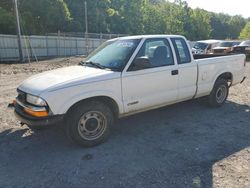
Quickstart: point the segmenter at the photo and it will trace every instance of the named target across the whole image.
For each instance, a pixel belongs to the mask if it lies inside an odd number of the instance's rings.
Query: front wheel
[[[91,101],[89,102],[85,102],[78,105],[71,111],[68,115],[66,126],[66,132],[69,138],[76,143],[82,146],[91,147],[103,143],[109,137],[111,130],[113,124],[114,118],[113,114],[111,110],[108,106],[101,102],[95,101]]]
[[[229,91],[229,87],[227,81],[223,79],[220,79],[216,81],[214,87],[212,91],[208,97],[208,101],[210,106],[214,107],[218,107],[222,106],[225,102],[228,96]]]

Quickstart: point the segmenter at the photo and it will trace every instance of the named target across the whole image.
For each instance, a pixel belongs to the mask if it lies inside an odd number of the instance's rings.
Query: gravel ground
[[[20,126],[13,113],[13,109],[6,108],[8,104],[16,95],[16,88],[25,78],[42,71],[79,63],[79,58],[69,58],[22,65],[15,64],[9,65],[0,65],[0,187],[105,187],[109,188],[130,187],[156,188],[161,187],[228,187],[250,187],[250,80],[248,79],[242,84],[231,88],[228,101],[222,108],[214,109],[207,107],[202,100],[189,101],[122,119],[117,122],[112,136],[107,142],[94,148],[81,148],[68,142],[60,125],[54,126],[49,129],[33,132],[25,126]],[[250,78],[250,62],[247,67],[247,73]]]

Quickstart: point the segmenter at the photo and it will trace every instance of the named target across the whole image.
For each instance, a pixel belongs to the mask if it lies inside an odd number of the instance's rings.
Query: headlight
[[[26,101],[31,104],[38,106],[47,106],[47,105],[46,101],[41,98],[40,97],[29,94],[27,94],[26,97]]]

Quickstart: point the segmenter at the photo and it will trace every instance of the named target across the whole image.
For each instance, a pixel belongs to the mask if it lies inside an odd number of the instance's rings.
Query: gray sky
[[[221,13],[226,13],[232,15],[241,15],[246,18],[250,17],[250,1],[248,0],[186,0],[188,3],[190,7],[195,8],[199,7],[200,8],[210,11],[218,13],[223,12]],[[169,0],[172,2],[175,0]]]

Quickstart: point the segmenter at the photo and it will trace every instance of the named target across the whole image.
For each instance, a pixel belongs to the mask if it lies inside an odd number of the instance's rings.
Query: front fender
[[[78,93],[74,95],[69,95],[71,96],[64,99],[66,100],[62,100],[58,99],[56,101],[52,99],[50,101],[50,97],[49,96],[47,101],[51,110],[53,113],[54,114],[65,114],[70,108],[72,106],[78,102],[89,98],[98,97],[108,97],[114,100],[115,101],[117,105],[119,110],[119,114],[122,113],[123,113],[124,109],[123,108],[123,104],[121,98],[118,97],[120,96],[116,96],[111,92],[109,91],[100,90],[96,91],[90,91],[86,92]]]

